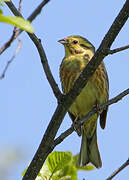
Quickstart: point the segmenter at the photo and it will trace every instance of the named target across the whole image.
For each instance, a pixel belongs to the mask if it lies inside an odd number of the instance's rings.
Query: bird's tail
[[[100,168],[102,165],[100,154],[98,149],[97,140],[96,129],[93,135],[90,139],[88,139],[85,132],[84,131],[83,129],[82,131],[82,137],[81,148],[79,156],[79,161],[78,159],[79,166],[84,166],[90,162],[97,168]]]

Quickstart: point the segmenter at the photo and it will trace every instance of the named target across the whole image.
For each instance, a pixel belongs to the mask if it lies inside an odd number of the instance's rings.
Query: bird
[[[65,51],[65,55],[61,63],[60,68],[60,77],[63,94],[67,94],[83,70],[87,65],[94,55],[95,53],[95,48],[90,41],[83,37],[78,35],[72,35],[58,41],[64,46]],[[106,102],[109,98],[109,82],[107,72],[103,61],[101,63],[98,67],[94,73],[75,100],[70,107],[68,111],[69,115],[73,122],[73,123],[83,118],[93,107],[97,107],[101,104]],[[100,125],[103,130],[105,128],[108,108],[107,106],[104,110],[100,111],[99,110],[87,120],[83,124],[80,129],[76,130],[79,136],[82,136],[81,145],[78,161],[78,166],[85,166],[89,163],[91,163],[97,168],[102,167],[102,162],[99,151],[98,147],[97,138],[97,120],[100,115]]]

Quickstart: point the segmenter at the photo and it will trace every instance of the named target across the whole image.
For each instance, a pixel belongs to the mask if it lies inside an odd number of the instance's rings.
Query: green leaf
[[[71,152],[60,152],[54,151],[56,152],[53,152],[47,157],[46,162],[45,162],[36,179],[37,180],[77,180],[77,174],[78,170],[82,170],[86,171],[93,170],[95,167],[91,165],[88,165],[83,167],[79,167],[77,161],[78,163],[78,158],[79,154],[73,156]],[[27,170],[23,170],[25,171],[21,174],[24,175],[26,171]]]
[[[7,23],[20,28],[21,29],[26,31],[30,33],[33,33],[34,31],[34,30],[30,22],[26,20],[22,19],[24,18],[18,17],[8,16],[4,16],[0,14],[0,21],[6,23]]]
[[[48,156],[47,160],[47,164],[49,168],[52,173],[52,174],[58,171],[59,170],[63,169],[68,163],[70,163],[72,157],[72,153],[68,152],[58,152],[56,151],[52,153]]]

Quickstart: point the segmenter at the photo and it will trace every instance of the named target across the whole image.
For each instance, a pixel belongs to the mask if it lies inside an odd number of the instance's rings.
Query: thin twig
[[[67,137],[75,131],[74,124],[72,125],[74,126],[72,126],[68,129],[62,133],[61,134],[60,136],[55,139],[51,147],[51,151],[59,144]]]
[[[124,97],[129,94],[129,88],[127,89],[113,98],[102,104],[97,106],[97,109],[96,107],[92,108],[92,110],[88,113],[80,120],[76,121],[77,122],[73,124],[73,126],[68,129],[64,132],[58,137],[55,139],[53,144],[51,148],[52,148],[52,151],[54,147],[59,144],[74,131],[74,129],[78,128],[85,122],[94,114],[99,110],[100,111],[101,111],[107,107],[108,106],[112,104],[116,103],[122,99]]]
[[[28,20],[31,22],[39,15],[42,9],[50,0],[46,0],[42,1],[39,5],[32,13],[27,19]]]
[[[17,31],[15,27],[14,28],[13,33],[9,40],[0,48],[0,54],[2,54],[11,44],[16,38],[17,36]]]
[[[10,64],[11,64],[18,53],[21,48],[22,41],[20,40],[22,39],[18,39],[19,43],[18,41],[18,45],[15,52],[14,53],[12,57],[7,63],[0,77],[0,80],[4,78],[5,76],[5,72],[6,74],[8,67],[9,69]]]
[[[108,51],[108,54],[113,54],[124,50],[129,49],[129,45],[128,45],[126,46],[125,46],[111,50]]]
[[[115,171],[105,180],[111,180],[121,171],[129,165],[129,159],[124,163]]]
[[[22,4],[22,0],[19,0],[19,5],[18,10],[21,14]]]

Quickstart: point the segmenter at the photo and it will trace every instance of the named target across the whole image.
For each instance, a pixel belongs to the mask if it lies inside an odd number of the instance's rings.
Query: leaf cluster
[[[84,170],[86,171],[95,169],[94,168],[94,166],[88,165],[84,167],[79,167],[77,161],[78,163],[78,154],[74,156],[71,152],[62,152],[57,151],[50,153],[50,154],[47,158],[45,163],[44,164],[37,177],[36,180],[70,180],[77,180],[77,174],[78,170]],[[25,174],[26,170],[23,172],[23,176]]]

